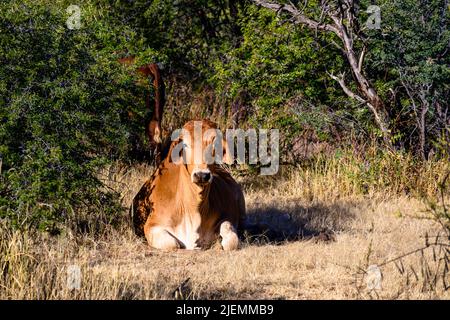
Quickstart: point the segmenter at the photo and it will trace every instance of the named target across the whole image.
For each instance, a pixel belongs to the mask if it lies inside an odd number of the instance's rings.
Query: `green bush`
[[[203,116],[213,115],[223,123],[232,122],[240,127],[280,128],[283,158],[296,159],[292,148],[302,135],[334,145],[365,142],[378,134],[372,116],[365,106],[349,98],[327,73],[340,74],[347,71],[348,87],[355,91],[346,59],[337,47],[338,41],[335,36],[295,25],[286,15],[257,7],[249,1],[226,0],[222,1],[204,0],[174,1],[166,0],[81,0],[76,2],[81,10],[81,29],[70,30],[67,25],[69,0],[3,0],[0,5],[0,218],[8,219],[17,227],[32,226],[50,230],[59,222],[78,221],[82,218],[110,222],[120,216],[117,196],[102,185],[98,177],[98,170],[110,162],[149,159],[143,153],[147,146],[143,128],[144,120],[150,113],[144,106],[144,93],[151,85],[137,86],[134,70],[119,65],[117,59],[127,55],[135,55],[139,63],[163,62],[169,97],[174,103],[168,106],[165,121],[180,120],[197,106]],[[449,125],[448,12],[445,0],[433,0],[426,6],[416,0],[402,2],[382,1],[382,30],[364,30],[367,48],[364,72],[381,96],[389,111],[395,146],[400,150],[415,151],[422,140],[422,158],[435,151],[437,159],[448,157]],[[306,2],[306,9],[316,18],[320,16],[319,1]],[[362,26],[367,16],[364,10],[371,2],[363,0],[356,10]],[[419,135],[421,110],[425,110],[423,138]],[[379,171],[368,171],[363,178],[373,182]],[[167,128],[178,124],[168,123]]]
[[[96,174],[99,168],[111,161],[126,158],[143,140],[142,119],[145,115],[142,88],[136,86],[132,71],[120,66],[117,60],[122,53],[139,51],[144,58],[151,59],[154,52],[143,46],[139,48],[140,40],[133,30],[109,17],[109,5],[91,4],[87,1],[81,3],[81,29],[71,31],[65,23],[70,14],[65,11],[71,1],[21,0],[2,1],[0,6],[0,154],[2,161],[0,192],[0,217],[9,219],[16,227],[36,226],[42,229],[53,228],[58,221],[76,219],[81,211],[88,212],[93,217],[102,217],[111,221],[119,212],[115,194],[104,190]]]

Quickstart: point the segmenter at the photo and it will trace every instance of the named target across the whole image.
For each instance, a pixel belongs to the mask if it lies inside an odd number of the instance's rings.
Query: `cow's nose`
[[[194,181],[192,182],[197,183],[206,183],[210,182],[211,178],[211,173],[206,171],[198,171],[193,174]]]

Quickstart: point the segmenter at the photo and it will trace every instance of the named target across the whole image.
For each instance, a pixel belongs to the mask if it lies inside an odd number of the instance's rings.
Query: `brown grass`
[[[442,234],[440,226],[431,219],[425,205],[415,197],[372,189],[362,189],[341,171],[344,166],[331,166],[328,170],[301,169],[285,171],[280,177],[252,178],[240,178],[245,190],[248,211],[252,222],[269,225],[278,232],[299,227],[313,234],[326,229],[333,234],[334,241],[325,241],[315,238],[277,243],[260,241],[256,243],[248,239],[241,250],[234,252],[225,252],[215,249],[198,252],[183,251],[167,253],[149,249],[142,240],[135,237],[130,228],[128,215],[124,213],[124,224],[118,229],[112,229],[100,237],[74,235],[70,231],[59,237],[9,231],[6,225],[1,226],[0,263],[0,299],[259,299],[263,298],[274,299],[450,299],[449,276],[444,269],[449,257],[442,247],[430,245],[424,249],[393,262],[388,261],[403,254],[425,246],[427,234],[433,242],[433,236]],[[131,167],[113,166],[100,174],[110,187],[120,192],[124,206],[128,207],[133,197],[152,170],[146,165]],[[372,264],[379,265],[383,276],[381,289],[369,291],[366,285],[364,271]],[[73,264],[80,266],[82,271],[81,290],[69,290],[67,286],[67,267]],[[346,164],[347,170],[352,170],[350,165]]]

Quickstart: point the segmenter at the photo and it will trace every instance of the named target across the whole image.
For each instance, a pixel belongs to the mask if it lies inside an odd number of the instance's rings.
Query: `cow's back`
[[[144,236],[144,225],[155,210],[159,208],[159,212],[163,208],[168,209],[174,205],[176,189],[179,171],[177,167],[166,160],[164,163],[160,165],[150,178],[144,184],[133,200],[132,206],[130,209],[132,217],[135,234],[139,236]]]
[[[144,183],[140,190],[134,198],[130,210],[134,231],[137,236],[144,237],[144,226],[148,217],[151,213],[153,209],[153,204],[152,204],[150,196],[152,192],[152,187],[153,177]]]

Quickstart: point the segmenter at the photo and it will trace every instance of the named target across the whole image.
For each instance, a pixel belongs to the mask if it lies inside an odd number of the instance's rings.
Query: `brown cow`
[[[188,134],[182,134],[178,140],[172,142],[168,154],[152,176],[143,186],[134,199],[131,209],[136,234],[145,236],[150,246],[154,248],[169,250],[176,249],[200,249],[210,247],[217,239],[221,238],[221,245],[224,250],[232,250],[237,249],[239,243],[237,229],[245,216],[245,203],[243,193],[239,185],[232,177],[229,172],[217,163],[207,164],[203,156],[201,161],[193,161],[195,145],[200,142],[203,150],[212,145],[217,137],[214,133],[208,136],[203,136],[200,141],[194,141],[194,121],[189,121],[183,128]],[[172,153],[181,142],[185,150],[185,161],[173,161]],[[202,132],[217,128],[215,124],[208,120],[200,120]],[[223,140],[224,161],[233,157],[227,153],[227,144]]]

